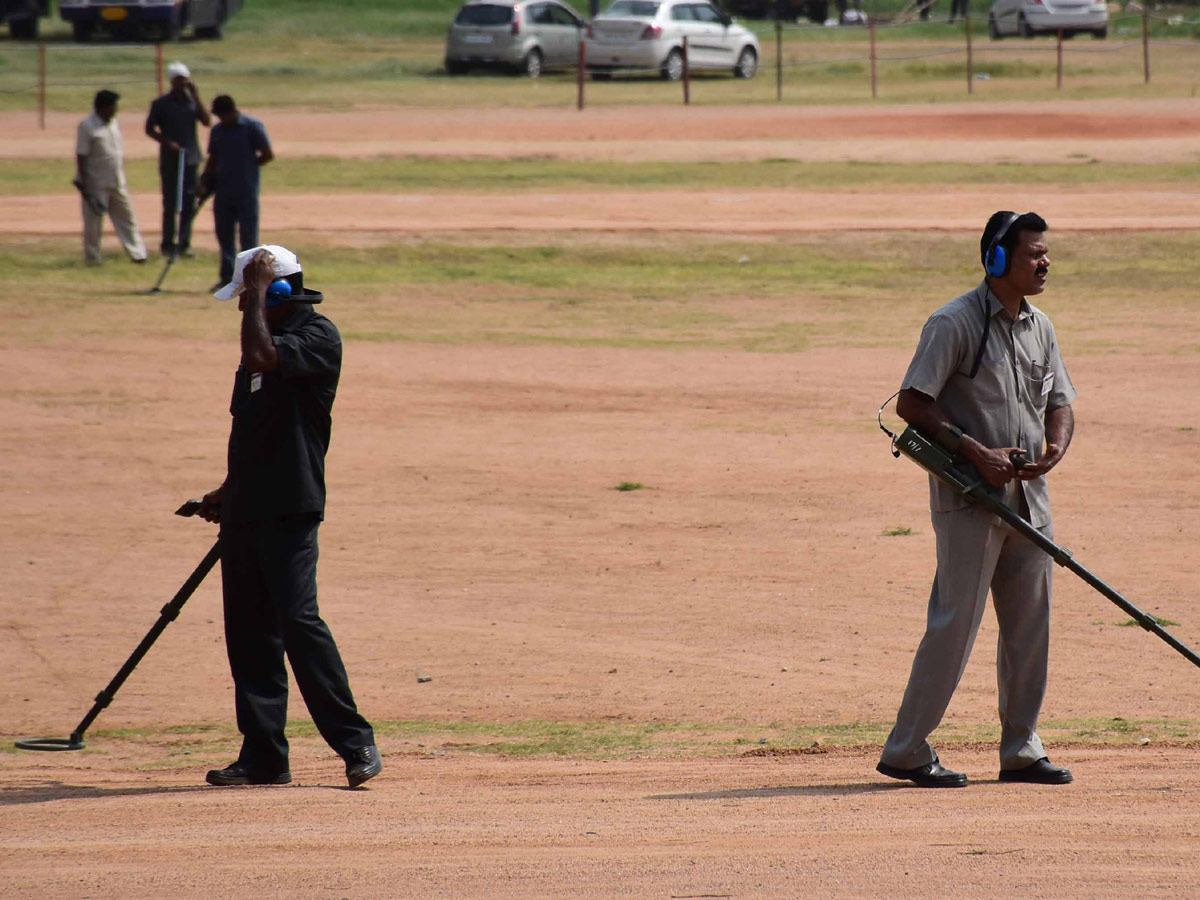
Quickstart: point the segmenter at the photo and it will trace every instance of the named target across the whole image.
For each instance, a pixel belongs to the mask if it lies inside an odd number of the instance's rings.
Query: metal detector
[[[168,604],[162,608],[159,618],[106,687],[95,697],[95,703],[67,738],[33,738],[16,741],[15,746],[20,749],[46,751],[62,751],[81,750],[87,745],[82,737],[100,712],[110,704],[117,692],[170,622],[176,619],[184,605],[218,561],[220,554],[219,540],[209,551]],[[192,516],[199,510],[201,500],[190,500],[177,510],[177,515]]]
[[[1032,524],[1002,502],[988,482],[968,463],[942,447],[914,426],[909,425],[900,436],[887,429],[880,419],[880,427],[892,438],[893,456],[905,455],[963,496],[991,512],[1050,556],[1055,563],[1070,570],[1133,618],[1140,627],[1156,635],[1195,665],[1200,666],[1200,656],[1164,629],[1154,617],[1139,608],[1074,559],[1070,551],[1047,538]]]
[[[178,218],[175,239],[163,270],[152,288],[139,293],[148,295],[162,293],[161,286],[179,253],[179,243],[182,238],[184,219],[186,212],[183,202],[184,186],[184,173],[186,158],[186,150],[182,148],[178,154],[178,160],[176,194],[176,211]]]

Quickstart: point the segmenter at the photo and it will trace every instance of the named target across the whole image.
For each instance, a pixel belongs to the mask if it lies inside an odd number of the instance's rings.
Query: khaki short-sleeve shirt
[[[76,155],[86,157],[85,172],[89,188],[97,190],[125,187],[123,168],[123,143],[115,115],[107,123],[94,112],[80,123],[77,130]]]
[[[1015,322],[985,283],[936,310],[925,323],[916,352],[902,383],[902,389],[914,389],[936,400],[948,417],[967,434],[989,447],[1021,447],[1033,461],[1043,453],[1044,420],[1048,411],[1072,404],[1077,394],[1062,360],[1052,323],[1044,313],[1024,300]],[[1045,476],[1032,480],[1011,482],[1005,502],[1018,502],[1023,491],[1031,523],[1041,528],[1052,520]],[[935,478],[930,478],[931,509],[937,513],[969,506],[966,499]],[[969,377],[983,335],[985,310],[990,322],[986,346],[976,376]]]

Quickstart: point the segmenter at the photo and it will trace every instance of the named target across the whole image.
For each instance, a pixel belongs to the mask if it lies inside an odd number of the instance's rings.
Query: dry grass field
[[[1052,284],[1039,304],[1053,316],[1079,394],[1077,442],[1052,479],[1058,538],[1084,563],[1197,647],[1197,576],[1200,313],[1195,302],[1199,105],[1186,97],[977,105],[774,108],[733,106],[572,109],[256,109],[278,141],[279,168],[265,170],[263,238],[296,249],[347,342],[329,465],[330,501],[322,536],[321,607],[340,643],[361,708],[377,725],[385,772],[354,792],[295,697],[291,787],[220,789],[203,786],[204,770],[230,761],[237,747],[215,576],[203,584],[90,732],[84,752],[39,754],[9,749],[18,737],[67,734],[215,538],[209,526],[170,513],[221,480],[238,315],[204,293],[217,268],[208,219],[198,227],[198,258],[179,261],[160,296],[138,296],[158,273],[120,260],[109,233],[105,266],[87,271],[78,261],[77,198],[42,178],[41,160],[69,144],[73,116],[56,112],[40,134],[23,111],[0,112],[0,152],[28,183],[0,182],[0,268],[3,296],[0,591],[0,881],[11,898],[1000,898],[1016,894],[1070,900],[1193,897],[1200,886],[1200,673],[1067,572],[1058,574],[1044,740],[1077,781],[1059,789],[997,783],[993,622],[989,617],[937,742],[946,763],[969,773],[971,789],[929,793],[884,780],[873,769],[921,633],[933,555],[921,472],[889,455],[874,413],[897,385],[927,312],[976,282],[977,231],[994,208],[1038,209],[1051,223]],[[133,106],[126,125],[139,221],[155,244],[156,188]],[[450,166],[425,187],[395,189],[371,166]],[[338,159],[346,185],[326,187],[314,167]],[[535,184],[489,184],[488,166]],[[762,183],[772,164],[789,174],[782,184]]]

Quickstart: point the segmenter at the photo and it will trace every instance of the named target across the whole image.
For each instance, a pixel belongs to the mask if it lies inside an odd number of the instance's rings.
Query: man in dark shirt
[[[220,249],[220,272],[217,287],[230,281],[233,275],[235,256],[235,227],[239,233],[240,246],[243,251],[258,244],[260,167],[270,162],[274,157],[265,128],[258,120],[240,113],[231,97],[222,94],[214,99],[211,111],[219,120],[210,131],[207,163],[200,180],[201,192],[214,192],[213,205],[216,233]]]
[[[146,135],[160,144],[159,167],[163,205],[161,250],[165,256],[174,251],[183,256],[191,256],[190,243],[198,169],[201,157],[196,125],[197,120],[206,127],[211,126],[211,119],[200,98],[187,66],[176,61],[167,68],[172,90],[152,102],[145,126]],[[178,172],[180,153],[184,153],[183,215],[180,223]],[[174,240],[177,221],[180,225],[177,247]]]
[[[202,499],[201,516],[219,523],[226,641],[235,690],[237,722],[244,741],[237,761],[223,769],[208,771],[207,782],[216,785],[289,783],[285,652],[302,695],[322,738],[345,760],[348,783],[354,788],[378,774],[382,767],[372,728],[358,712],[338,649],[317,608],[317,534],[325,503],[324,461],[330,438],[332,409],[340,373],[342,345],[335,325],[312,309],[322,294],[304,288],[301,266],[292,252],[270,244],[239,253],[231,281],[215,294],[222,301],[237,296],[241,313],[241,363],[236,374],[231,406],[232,422],[225,482]]]

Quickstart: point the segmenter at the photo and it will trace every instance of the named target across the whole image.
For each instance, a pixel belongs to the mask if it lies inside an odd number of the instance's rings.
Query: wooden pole
[[[1061,28],[1057,32],[1057,45],[1056,49],[1057,61],[1057,89],[1061,90],[1063,82],[1063,32]]]
[[[580,39],[578,47],[578,66],[577,89],[577,110],[583,110],[585,101],[584,98],[586,71],[586,46],[584,41]]]
[[[783,97],[783,46],[782,35],[783,29],[781,20],[777,18],[775,23],[777,60],[776,65],[776,73],[777,101],[782,101]]]
[[[1148,34],[1148,15],[1149,3],[1144,2],[1142,12],[1142,34],[1144,65],[1144,83],[1149,84],[1151,80],[1150,56]]]
[[[38,52],[38,72],[39,94],[39,124],[41,130],[45,130],[46,126],[46,46],[44,42],[40,42]]]
[[[965,13],[966,53],[966,62],[967,88],[968,94],[973,94],[973,84],[974,78],[972,45],[971,22],[969,8]]]
[[[875,23],[872,19],[869,23],[870,61],[870,73],[871,95],[873,99],[877,98],[876,45],[876,34]]]
[[[690,105],[690,76],[689,53],[688,39],[686,34],[683,39],[683,43],[682,47],[683,53],[683,96],[685,105]]]

